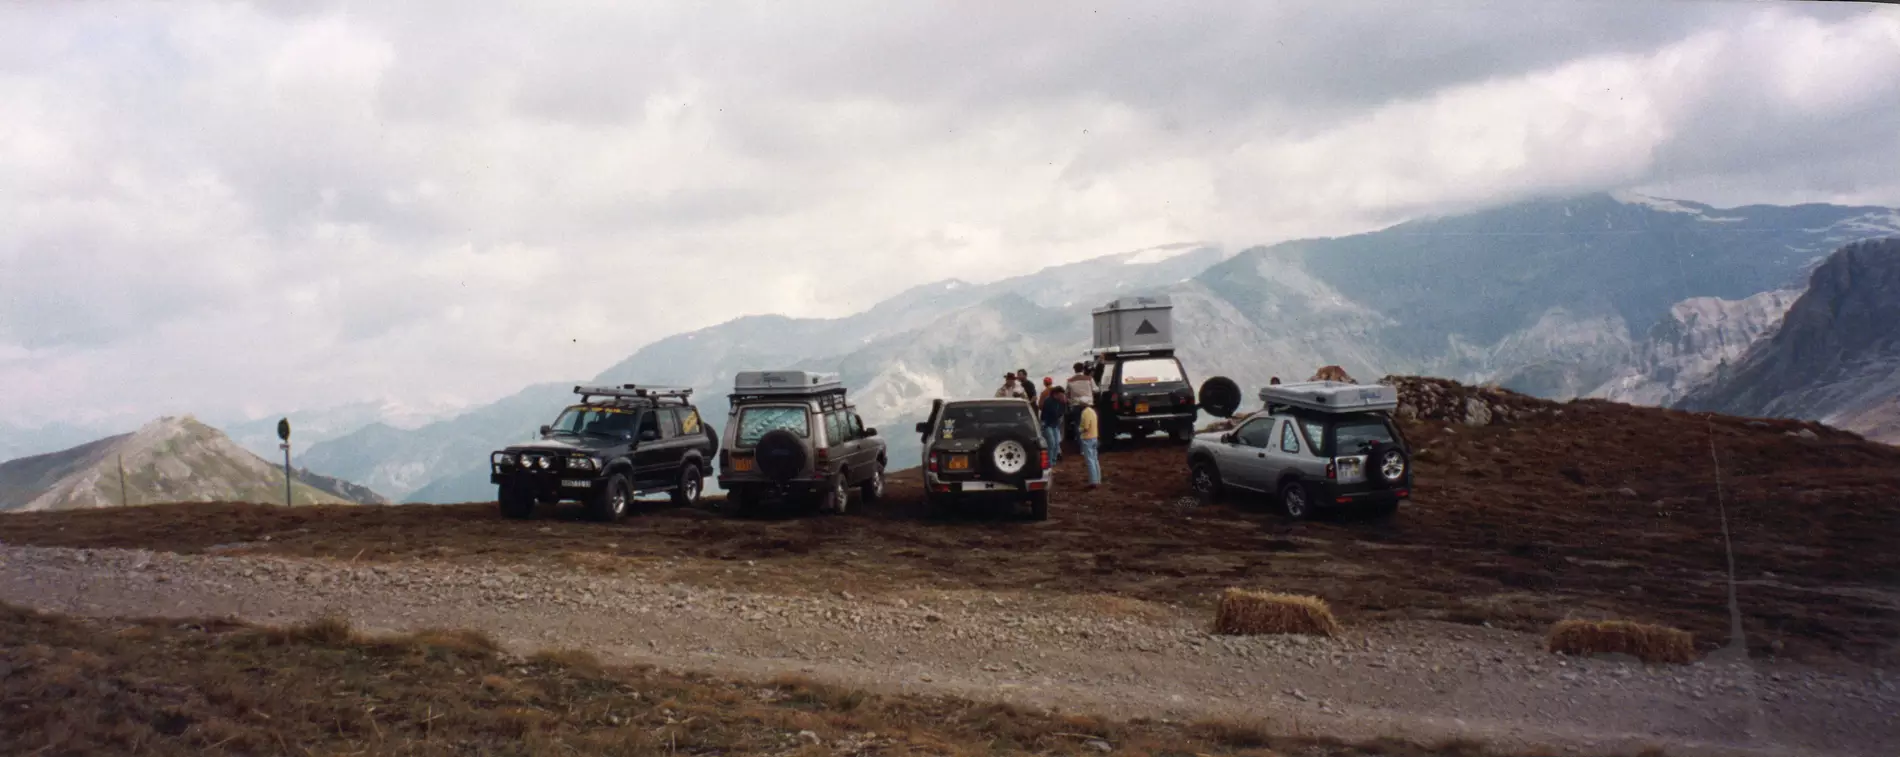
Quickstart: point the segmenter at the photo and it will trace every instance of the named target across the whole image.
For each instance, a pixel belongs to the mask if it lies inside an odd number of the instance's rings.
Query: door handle
[[[1262,453],[1257,453],[1257,457],[1263,459],[1264,459],[1265,456],[1263,451]]]

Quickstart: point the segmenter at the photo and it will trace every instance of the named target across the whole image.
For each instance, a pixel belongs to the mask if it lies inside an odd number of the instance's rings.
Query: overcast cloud
[[[841,316],[918,283],[953,276],[980,281],[1105,253],[1198,239],[1238,247],[1307,235],[1357,232],[1405,218],[1554,192],[1634,188],[1720,204],[1811,201],[1900,205],[1900,9],[1864,5],[1727,2],[1509,2],[1004,4],[804,3],[714,4],[377,2],[330,4],[41,3],[0,6],[0,387],[0,418],[21,426],[57,419],[265,413],[369,398],[482,402],[535,381],[590,375],[650,340],[749,313]]]

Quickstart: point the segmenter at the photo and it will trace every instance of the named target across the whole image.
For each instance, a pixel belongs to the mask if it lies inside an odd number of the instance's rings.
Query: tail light
[[[1328,461],[1325,470],[1325,477],[1329,480],[1334,480],[1337,476],[1336,463]]]
[[[1046,470],[1049,466],[1049,454],[1047,449],[1045,449],[1040,452],[1040,466]]]
[[[928,471],[934,473],[939,471],[939,455],[933,454],[927,457],[927,464],[926,466]]]
[[[1409,489],[1400,489],[1396,491],[1396,495],[1400,497],[1409,497]]]
[[[820,447],[815,450],[815,462],[821,465],[828,463],[828,448]]]

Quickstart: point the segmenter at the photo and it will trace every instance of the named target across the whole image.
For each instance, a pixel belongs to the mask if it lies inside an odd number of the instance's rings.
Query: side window
[[[1282,452],[1297,454],[1301,451],[1301,447],[1294,421],[1288,420],[1282,426],[1280,448]]]
[[[660,427],[656,411],[650,410],[640,413],[635,439],[648,437],[650,431],[654,435],[659,435]]]
[[[827,437],[827,445],[835,445],[848,441],[849,437],[846,433],[846,426],[841,413],[833,411],[825,414]]]
[[[1274,420],[1270,418],[1257,418],[1246,423],[1237,431],[1237,438],[1243,446],[1259,448],[1265,448],[1269,442]]]
[[[1306,436],[1307,445],[1318,455],[1324,443],[1325,427],[1322,422],[1309,419],[1301,419],[1301,423]]]
[[[701,430],[701,421],[696,408],[686,407],[676,411],[681,414],[680,425],[680,434],[689,435],[699,434]]]
[[[662,438],[670,439],[680,435],[678,408],[667,408],[659,411]]]
[[[850,412],[850,431],[851,437],[855,439],[864,437],[864,425],[861,417],[855,412]]]

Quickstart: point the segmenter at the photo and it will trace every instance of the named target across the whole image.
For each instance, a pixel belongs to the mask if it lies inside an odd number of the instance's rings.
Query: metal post
[[[286,440],[280,446],[284,452],[284,473],[286,478],[285,493],[285,503],[287,507],[292,506],[291,462],[290,443]]]
[[[119,477],[119,482],[121,486],[121,507],[127,506],[128,502],[124,467],[122,454],[117,456],[117,461]]]

